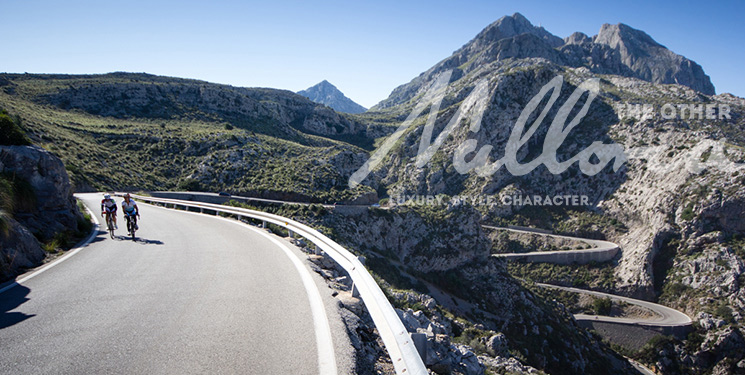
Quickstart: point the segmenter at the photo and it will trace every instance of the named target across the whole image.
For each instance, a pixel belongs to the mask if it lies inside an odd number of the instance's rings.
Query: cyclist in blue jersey
[[[130,220],[134,220],[134,225],[136,230],[140,230],[137,224],[137,218],[140,217],[139,210],[135,201],[131,197],[128,192],[124,197],[122,204],[123,213],[125,217],[128,221]]]

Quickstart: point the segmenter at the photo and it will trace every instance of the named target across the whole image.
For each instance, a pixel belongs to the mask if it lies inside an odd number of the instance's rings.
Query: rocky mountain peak
[[[567,45],[580,45],[593,42],[592,41],[592,39],[585,34],[581,32],[574,32],[574,33],[564,39],[564,44]]]
[[[533,34],[546,42],[554,48],[563,45],[563,40],[547,31],[542,27],[536,27],[526,18],[521,13],[516,13],[511,16],[504,16],[488,26],[483,30],[471,41],[463,48],[475,49],[479,47],[484,47],[500,40],[517,36],[523,34]]]
[[[635,29],[622,23],[614,25],[608,24],[603,24],[598,34],[593,39],[594,43],[605,44],[617,49],[624,46],[652,46],[656,48],[666,48],[654,40],[647,34],[643,31]]]
[[[298,94],[304,96],[317,103],[323,104],[339,112],[352,113],[361,113],[366,111],[367,109],[345,96],[341,91],[325,79],[323,81],[305,90],[299,91]]]
[[[328,81],[324,79],[324,80],[312,87],[318,87],[319,89],[328,90],[338,90],[335,86]]]
[[[597,35],[593,39],[593,43],[607,46],[616,51],[621,62],[632,71],[634,76],[654,83],[673,84],[680,84],[709,95],[715,95],[715,89],[709,78],[704,72],[701,66],[690,60],[669,50],[643,31],[635,29],[627,25],[620,23],[616,25],[604,24]]]

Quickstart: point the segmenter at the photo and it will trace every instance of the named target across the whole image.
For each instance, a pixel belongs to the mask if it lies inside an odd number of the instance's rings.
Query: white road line
[[[33,278],[66,260],[87,246],[96,236],[99,232],[99,226],[100,224],[97,218],[89,208],[84,205],[86,211],[90,214],[94,224],[90,235],[82,244],[70,250],[63,256],[46,265],[30,274],[19,279],[0,289],[0,294],[20,284]]]
[[[275,238],[260,230],[242,222],[226,218],[193,212],[169,209],[159,206],[141,202],[150,206],[166,210],[196,215],[202,217],[210,217],[227,221],[251,230],[267,238],[279,247],[292,262],[301,278],[309,301],[313,318],[317,349],[319,374],[324,375],[337,375],[337,369],[331,331],[322,298],[318,289],[309,271],[295,254],[284,244]]]

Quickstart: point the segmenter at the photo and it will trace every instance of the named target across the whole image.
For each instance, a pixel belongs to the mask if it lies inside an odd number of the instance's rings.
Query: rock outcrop
[[[5,221],[5,232],[0,234],[0,282],[7,280],[18,274],[19,271],[36,266],[42,262],[46,254],[40,246],[38,240],[22,225],[12,218],[7,217],[2,219]]]
[[[76,231],[78,223],[77,219],[81,216],[73,197],[68,175],[61,160],[46,150],[32,146],[0,146],[0,172],[10,174],[29,183],[36,198],[36,203],[33,208],[23,210],[15,213],[17,220],[24,225],[27,229],[43,238],[50,238],[56,233],[64,231]]]
[[[49,240],[58,233],[71,233],[77,231],[80,215],[77,205],[73,197],[67,173],[61,160],[47,151],[33,146],[0,146],[0,172],[14,180],[23,181],[19,185],[31,191],[16,192],[17,197],[23,196],[26,202],[13,202],[13,214],[5,213],[2,219],[7,230],[0,235],[0,281],[9,278],[26,268],[37,266],[45,257],[38,240]]]

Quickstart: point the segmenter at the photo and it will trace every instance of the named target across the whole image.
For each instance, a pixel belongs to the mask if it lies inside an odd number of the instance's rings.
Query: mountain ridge
[[[697,63],[673,52],[657,42],[644,32],[623,24],[612,25],[604,23],[597,35],[590,37],[580,32],[576,32],[564,39],[557,37],[541,27],[536,27],[519,12],[509,16],[504,16],[486,27],[469,42],[408,83],[396,87],[387,98],[371,109],[381,110],[401,104],[416,96],[420,89],[432,82],[436,75],[447,70],[454,70],[451,81],[456,81],[469,72],[488,64],[504,62],[509,59],[536,58],[544,59],[559,65],[577,68],[585,67],[596,73],[618,75],[642,79],[654,83],[683,85],[708,95],[715,95],[715,89],[709,77]]]

